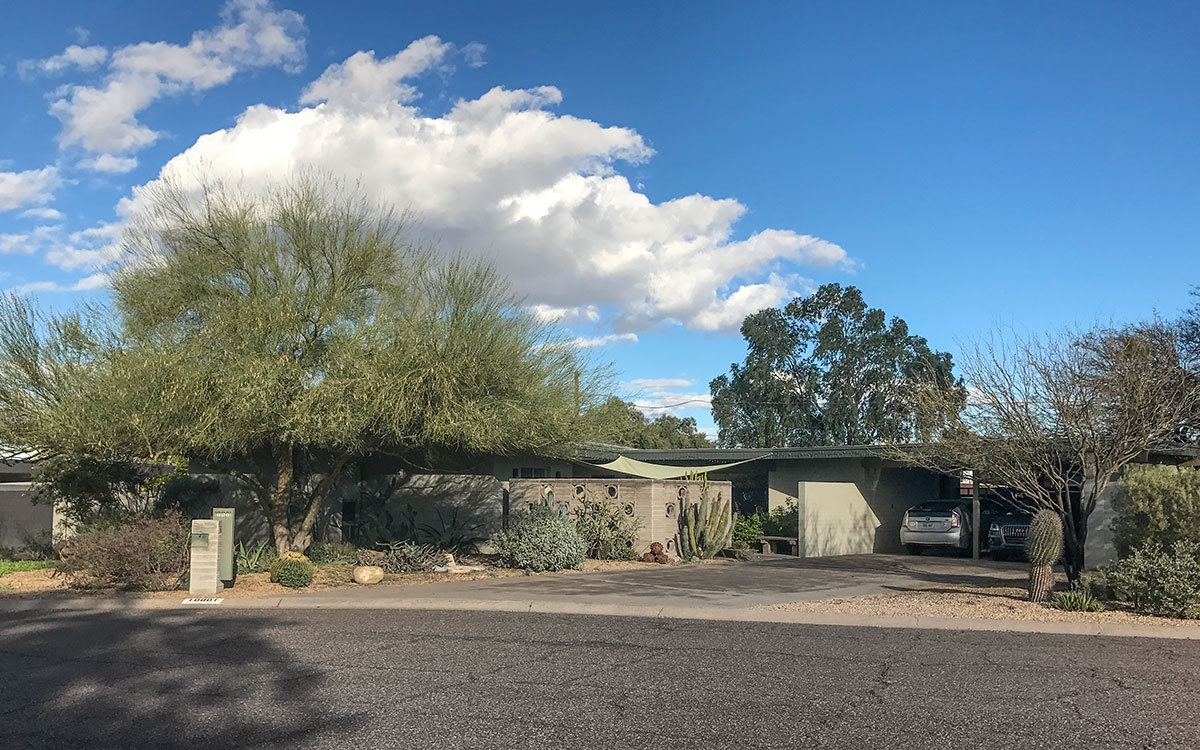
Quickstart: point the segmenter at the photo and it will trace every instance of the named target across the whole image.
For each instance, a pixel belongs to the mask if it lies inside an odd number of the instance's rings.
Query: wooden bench
[[[782,547],[786,544],[788,547],[788,554],[795,556],[799,554],[798,547],[798,538],[793,537],[775,536],[763,536],[759,539],[763,554],[773,554],[776,547]]]

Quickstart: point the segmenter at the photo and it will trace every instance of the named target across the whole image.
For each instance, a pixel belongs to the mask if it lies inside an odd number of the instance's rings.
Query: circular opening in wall
[[[678,498],[682,501],[686,499],[688,494],[688,490],[686,486],[680,486],[677,490],[677,494]]]
[[[631,517],[633,516],[635,511],[634,507],[632,503],[625,503],[623,507],[623,511],[626,516]]]
[[[576,497],[583,497],[586,491],[585,486],[581,484],[574,485],[574,493]]]
[[[606,491],[609,498],[616,498],[618,493],[617,485],[609,485],[606,487]]]
[[[675,542],[674,539],[668,539],[666,545],[666,549],[669,550],[673,550],[675,546]]]
[[[670,518],[674,517],[675,513],[675,503],[666,503],[666,517]]]

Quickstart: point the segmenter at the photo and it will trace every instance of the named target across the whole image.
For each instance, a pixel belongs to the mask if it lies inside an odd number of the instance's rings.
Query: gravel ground
[[[1063,611],[1046,604],[1028,602],[1024,588],[1014,587],[961,587],[906,591],[887,594],[770,605],[761,609],[877,616],[911,616],[1017,620],[1051,622],[1072,622],[1150,625],[1168,627],[1195,625],[1196,621],[1157,617],[1134,613],[1121,603],[1105,602],[1106,611],[1096,613]]]
[[[238,576],[235,585],[221,593],[224,598],[241,598],[261,596],[293,595],[359,587],[352,579],[353,564],[318,565],[312,585],[303,589],[291,589],[270,581],[267,573],[245,574]],[[0,578],[0,596],[41,595],[69,595],[126,596],[145,598],[178,598],[183,591],[171,591],[140,593],[103,591],[99,592],[74,591],[67,588],[63,577],[54,577],[52,569],[10,573]],[[486,560],[465,558],[461,562],[473,565],[485,564],[486,570],[463,573],[424,573],[388,574],[378,586],[406,586],[497,578],[522,577],[527,574],[522,570],[486,566]],[[582,571],[575,570],[534,574],[538,576],[576,575],[591,572],[636,570],[659,568],[658,564],[629,561],[610,561],[586,560]],[[722,564],[718,559],[706,564]]]

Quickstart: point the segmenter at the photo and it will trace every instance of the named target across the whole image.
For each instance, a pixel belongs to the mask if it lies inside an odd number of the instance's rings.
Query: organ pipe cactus
[[[706,474],[700,478],[701,484],[699,503],[681,502],[677,540],[677,547],[680,557],[685,560],[712,558],[728,543],[732,520],[723,502],[710,500]]]
[[[1047,601],[1054,587],[1054,578],[1053,565],[1061,558],[1063,547],[1063,531],[1061,519],[1054,511],[1043,509],[1036,514],[1031,521],[1025,549],[1030,564],[1028,584],[1028,593],[1030,601],[1038,602]]]

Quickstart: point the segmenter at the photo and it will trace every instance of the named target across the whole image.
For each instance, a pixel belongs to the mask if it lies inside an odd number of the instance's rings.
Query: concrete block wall
[[[634,479],[514,479],[509,482],[509,512],[518,512],[543,499],[551,491],[556,503],[574,509],[590,494],[618,505],[627,516],[637,518],[641,524],[635,551],[639,555],[647,551],[651,543],[657,541],[672,555],[677,555],[675,540],[680,509],[686,503],[699,501],[703,483],[698,481]],[[722,504],[727,515],[731,513],[731,483],[727,481],[708,482],[709,501]]]

